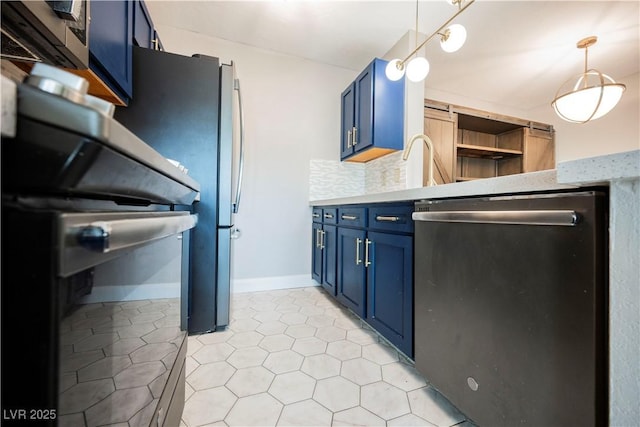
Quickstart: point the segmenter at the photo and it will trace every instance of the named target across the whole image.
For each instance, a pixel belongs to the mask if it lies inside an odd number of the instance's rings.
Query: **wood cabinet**
[[[412,203],[395,203],[367,206],[337,206],[337,225],[323,224],[327,210],[314,207],[312,276],[332,295],[368,323],[390,342],[409,357],[413,357],[413,222],[411,218],[413,207]],[[335,212],[336,208],[330,208],[329,213]],[[333,272],[336,281],[331,282]]]
[[[424,131],[432,139],[434,147],[434,178],[437,184],[463,181],[551,169],[555,167],[555,147],[553,126],[473,109],[445,104],[425,99],[424,120]],[[428,168],[428,150],[425,150],[424,177],[424,185],[427,185]]]
[[[376,58],[361,73],[343,92],[341,96],[341,135],[340,156],[341,160],[357,162],[365,162],[398,150],[402,150],[404,135],[404,80],[392,81],[386,78],[385,73],[386,61]]]

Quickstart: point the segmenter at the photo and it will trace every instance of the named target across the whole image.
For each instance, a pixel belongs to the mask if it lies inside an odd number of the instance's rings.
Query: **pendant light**
[[[423,42],[417,46],[405,59],[393,59],[387,65],[385,72],[388,79],[394,81],[401,79],[406,73],[408,79],[414,82],[418,82],[424,80],[428,74],[430,69],[429,63],[427,59],[416,55],[419,50],[430,40],[438,34],[440,37],[440,42],[442,49],[446,52],[454,52],[460,49],[464,45],[467,35],[466,30],[461,24],[455,24],[445,29],[452,21],[476,0],[467,0],[465,5],[465,0],[445,0],[450,4],[458,7],[458,11],[442,25]],[[418,0],[416,2],[416,39],[418,32]]]
[[[564,83],[557,92],[552,104],[558,116],[567,121],[575,123],[585,123],[603,116],[613,109],[617,104],[626,88],[625,84],[617,83],[609,76],[594,69],[588,69],[588,48],[597,42],[597,36],[591,36],[578,41],[577,45],[578,49],[585,49],[585,59],[584,72]]]

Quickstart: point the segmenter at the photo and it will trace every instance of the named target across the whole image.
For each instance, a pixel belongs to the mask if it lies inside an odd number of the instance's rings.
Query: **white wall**
[[[242,231],[242,237],[234,242],[234,275],[237,283],[257,278],[273,277],[287,281],[291,276],[310,281],[311,233],[309,198],[309,171],[311,159],[339,160],[340,93],[357,76],[357,72],[313,62],[166,26],[159,26],[166,51],[187,55],[198,53],[219,57],[225,63],[234,60],[242,88],[246,127],[246,157],[244,183],[240,213],[236,217],[236,226]]]

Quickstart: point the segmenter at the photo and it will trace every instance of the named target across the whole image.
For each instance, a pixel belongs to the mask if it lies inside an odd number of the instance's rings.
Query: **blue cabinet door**
[[[404,145],[404,79],[393,81],[386,78],[385,71],[387,61],[377,58],[369,64],[349,87],[342,93],[341,148],[341,160],[365,162],[395,151],[402,150]],[[348,137],[351,130],[352,136]]]
[[[355,83],[353,83],[347,87],[341,96],[341,152],[340,154],[341,160],[353,154],[354,148],[352,143],[353,139],[352,134],[355,123],[355,98],[356,94]]]
[[[358,76],[355,82],[355,121],[356,133],[354,137],[354,151],[359,151],[373,146],[373,98],[374,84],[373,86],[375,60]]]
[[[375,329],[408,356],[413,358],[413,240],[412,236],[387,233],[369,232],[367,238],[369,245],[368,258],[371,264],[367,268],[367,316],[365,320]]]
[[[140,0],[133,0],[134,15],[133,28],[133,41],[135,45],[146,48],[154,49],[154,26],[149,13],[144,2]]]
[[[89,68],[123,101],[127,104],[132,95],[132,42],[133,20],[133,2],[129,1],[91,1],[90,43]]]
[[[323,254],[321,246],[322,238],[321,234],[322,232],[322,224],[317,222],[313,222],[312,227],[312,278],[318,282],[318,283],[322,283],[322,262]]]
[[[335,296],[337,293],[337,244],[337,226],[324,224],[323,226],[322,249],[323,253],[322,260],[322,271],[323,275],[321,284],[329,294]]]
[[[337,282],[338,288],[337,299],[364,319],[366,313],[365,288],[366,274],[364,264],[364,244],[366,236],[366,230],[345,228],[339,227],[337,233],[338,278]]]

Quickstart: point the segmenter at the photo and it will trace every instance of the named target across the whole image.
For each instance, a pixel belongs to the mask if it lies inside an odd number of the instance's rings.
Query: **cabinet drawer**
[[[312,221],[315,222],[322,222],[323,220],[323,209],[321,208],[313,208],[312,213]]]
[[[393,231],[408,233],[412,233],[414,229],[414,222],[411,216],[414,209],[413,206],[382,206],[378,207],[369,207],[369,229]]]
[[[338,224],[342,226],[364,228],[367,224],[367,208],[353,207],[355,208],[338,208]]]
[[[327,208],[323,209],[323,222],[327,224],[337,224],[338,220],[338,213],[336,208]]]

